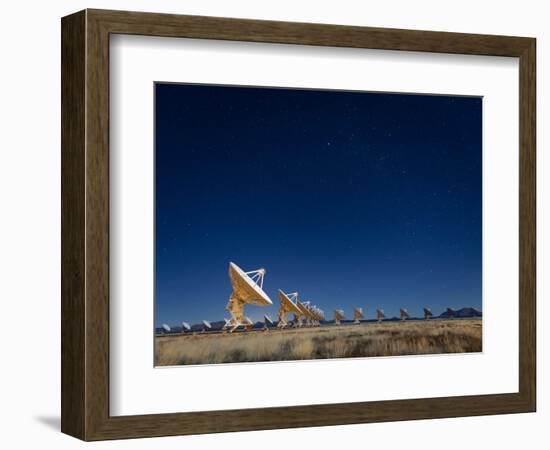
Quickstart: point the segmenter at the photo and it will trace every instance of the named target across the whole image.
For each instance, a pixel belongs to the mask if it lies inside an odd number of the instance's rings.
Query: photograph
[[[172,366],[446,354],[482,352],[482,127],[483,97],[469,96],[274,87],[173,83],[154,82],[155,223],[154,240],[154,366]]]

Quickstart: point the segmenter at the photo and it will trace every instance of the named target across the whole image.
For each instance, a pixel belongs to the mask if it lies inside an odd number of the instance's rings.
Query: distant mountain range
[[[482,317],[482,312],[474,308],[469,307],[465,307],[455,311],[454,316],[451,312],[447,311],[446,311],[439,315],[438,317],[443,318],[455,317],[459,318],[463,318]]]
[[[463,307],[463,308],[456,310],[452,313],[448,310],[442,313],[438,316],[433,316],[432,320],[452,318],[469,318],[482,317],[482,313],[480,310],[470,307]],[[170,326],[170,330],[169,332],[160,327],[155,328],[156,334],[178,334],[182,333],[182,325],[177,326]],[[210,322],[211,327],[209,331],[221,331],[226,322],[222,320],[220,321]],[[204,326],[201,322],[196,324],[191,325],[191,331],[195,332],[203,330]],[[263,321],[259,321],[253,324],[253,329],[261,329],[265,326]],[[399,317],[384,318],[384,321],[401,321]],[[333,324],[335,320],[326,320],[321,322],[321,324]],[[412,317],[406,320],[424,320],[423,317]],[[360,322],[376,322],[376,319],[364,319]],[[269,329],[276,327],[278,322],[269,325]],[[354,321],[349,319],[341,321],[343,323],[350,323]]]

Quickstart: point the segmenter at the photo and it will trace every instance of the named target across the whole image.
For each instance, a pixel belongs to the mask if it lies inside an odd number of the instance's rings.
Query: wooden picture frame
[[[535,39],[528,38],[344,26],[99,10],[86,10],[62,18],[62,364],[62,432],[86,440],[129,438],[346,424],[525,412],[535,411],[536,405],[536,287],[535,118]],[[209,39],[426,52],[519,57],[520,172],[519,213],[519,392],[502,394],[264,408],[256,409],[178,413],[132,416],[109,416],[109,36],[116,33],[156,36]]]

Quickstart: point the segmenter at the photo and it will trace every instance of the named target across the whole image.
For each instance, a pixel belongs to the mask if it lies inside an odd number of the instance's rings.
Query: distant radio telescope
[[[377,318],[378,322],[383,322],[381,321],[385,318],[385,314],[383,309],[378,308],[376,311],[377,315]]]
[[[427,307],[425,307],[423,308],[424,314],[424,319],[429,320],[433,315],[431,309]]]
[[[336,325],[337,325],[341,324],[341,320],[344,320],[345,316],[344,311],[341,309],[337,309],[335,310],[334,311],[334,320]]]
[[[209,331],[212,327],[209,321],[203,320],[202,323],[203,326],[202,329],[203,332]]]
[[[401,308],[400,311],[400,317],[403,321],[410,317],[409,313],[408,313],[407,309]]]
[[[324,314],[322,310],[313,304],[309,301],[301,302],[298,299],[297,304],[302,310],[306,326],[320,326],[320,321],[324,319]]]
[[[316,321],[316,317],[314,312],[314,308],[313,304],[312,306],[310,301],[303,301],[305,302],[298,301],[298,305],[303,309],[304,322],[306,326],[314,326]]]
[[[315,305],[311,307],[311,310],[314,316],[313,325],[316,326],[320,326],[320,325],[321,320],[324,320],[324,314],[322,310],[316,306]]]
[[[233,262],[229,263],[229,274],[233,290],[225,309],[230,312],[231,316],[227,329],[232,332],[239,327],[243,326],[247,329],[251,328],[250,319],[247,319],[244,314],[244,306],[247,304],[252,304],[260,306],[267,306],[272,305],[272,301],[263,290],[263,280],[266,272],[265,269],[261,269],[245,272]]]
[[[309,302],[302,302],[299,300],[297,300],[297,305],[301,311],[301,313],[299,321],[300,322],[299,326],[303,326],[301,325],[307,326],[311,325],[311,314],[309,310]]]
[[[191,329],[190,325],[186,322],[182,322],[182,333],[185,333],[186,331],[190,331]]]
[[[365,318],[364,317],[364,315],[362,307],[355,307],[353,313],[354,322],[355,324],[359,324],[361,319]]]
[[[162,324],[162,328],[164,333],[169,333],[171,332],[171,328],[170,326],[166,324]]]
[[[292,313],[296,316],[301,317],[302,312],[297,304],[298,298],[298,292],[288,293],[288,294],[279,289],[278,293],[280,304],[278,317],[279,321],[277,327],[284,328],[289,325],[287,319],[287,315]]]

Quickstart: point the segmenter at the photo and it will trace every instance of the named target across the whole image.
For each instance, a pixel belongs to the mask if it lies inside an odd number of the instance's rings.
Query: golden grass
[[[317,328],[309,328],[246,332],[230,334],[201,334],[174,336],[155,336],[155,366],[273,361],[360,357],[450,353],[480,352],[482,348],[482,319],[462,319],[460,320],[442,320],[399,322],[367,323],[356,325],[329,325]]]

